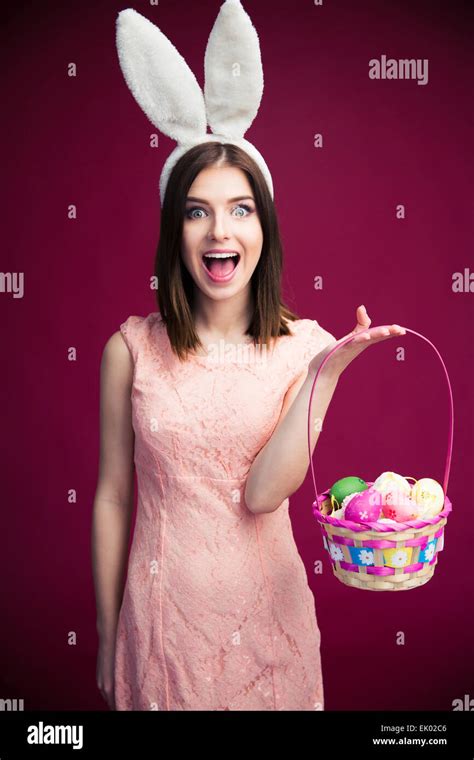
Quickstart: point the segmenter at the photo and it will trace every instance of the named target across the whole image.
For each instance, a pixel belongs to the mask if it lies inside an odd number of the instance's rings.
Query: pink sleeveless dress
[[[131,395],[138,494],[137,515],[117,629],[115,659],[115,694],[116,710],[324,710],[319,631],[313,594],[292,533],[288,498],[273,512],[257,515],[248,510],[244,497],[246,479],[253,461],[276,427],[288,388],[306,372],[310,359],[336,338],[311,319],[288,322],[293,335],[279,337],[273,351],[235,354],[230,350],[189,357],[183,365],[174,354],[159,312],[143,317],[131,316],[119,327],[135,363]]]

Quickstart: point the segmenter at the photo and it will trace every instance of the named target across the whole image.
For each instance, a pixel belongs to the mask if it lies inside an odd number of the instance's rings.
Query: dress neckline
[[[262,351],[258,346],[254,345],[252,339],[248,342],[244,344],[235,344],[227,343],[221,338],[218,344],[218,357],[215,351],[209,351],[204,355],[194,354],[188,351],[186,361],[190,361],[207,366],[220,366],[228,364],[255,364],[263,363],[265,354],[272,355],[272,349],[264,346]],[[160,312],[155,312],[154,317],[156,322],[161,328],[167,340],[168,350],[175,356],[171,346],[164,322],[161,316]],[[278,344],[274,343],[273,350],[275,350]],[[291,337],[289,336],[279,336],[278,341],[283,337]],[[243,357],[247,357],[245,361]]]

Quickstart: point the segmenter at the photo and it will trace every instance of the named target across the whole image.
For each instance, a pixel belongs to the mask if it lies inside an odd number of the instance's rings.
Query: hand
[[[114,681],[115,642],[112,644],[108,643],[106,644],[100,643],[98,653],[96,675],[97,685],[104,699],[111,710],[115,710]]]
[[[395,336],[406,334],[406,329],[396,324],[369,329],[371,321],[364,306],[360,305],[356,311],[357,322],[353,331],[337,341],[330,344],[312,359],[309,365],[309,372],[315,374],[326,356],[333,348],[351,335],[358,335],[354,339],[335,352],[326,363],[320,375],[325,375],[333,379],[337,379],[356,356],[370,346],[374,344]]]

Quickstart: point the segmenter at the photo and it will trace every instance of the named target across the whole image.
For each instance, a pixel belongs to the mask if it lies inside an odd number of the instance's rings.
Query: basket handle
[[[431,341],[424,336],[417,332],[408,328],[404,327],[404,330],[418,336],[427,342],[435,351],[443,367],[447,382],[450,405],[450,417],[449,426],[448,447],[445,468],[443,489],[446,496],[451,464],[453,443],[454,410],[452,389],[446,367],[442,358],[439,352]],[[318,507],[318,495],[311,451],[310,429],[311,425],[311,406],[313,394],[317,379],[324,366],[332,354],[342,346],[358,337],[364,330],[357,333],[347,338],[333,348],[323,360],[316,373],[313,383],[310,396],[308,414],[308,424],[307,428],[309,457],[315,493],[315,503]],[[368,331],[375,328],[367,328]],[[389,325],[384,325],[384,327],[389,327]]]

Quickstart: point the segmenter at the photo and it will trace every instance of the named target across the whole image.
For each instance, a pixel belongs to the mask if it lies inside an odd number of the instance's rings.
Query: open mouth
[[[240,260],[240,254],[236,253],[231,253],[227,254],[223,253],[214,253],[210,254],[204,254],[202,258],[205,269],[213,281],[226,281],[232,277],[234,272],[237,267]]]

